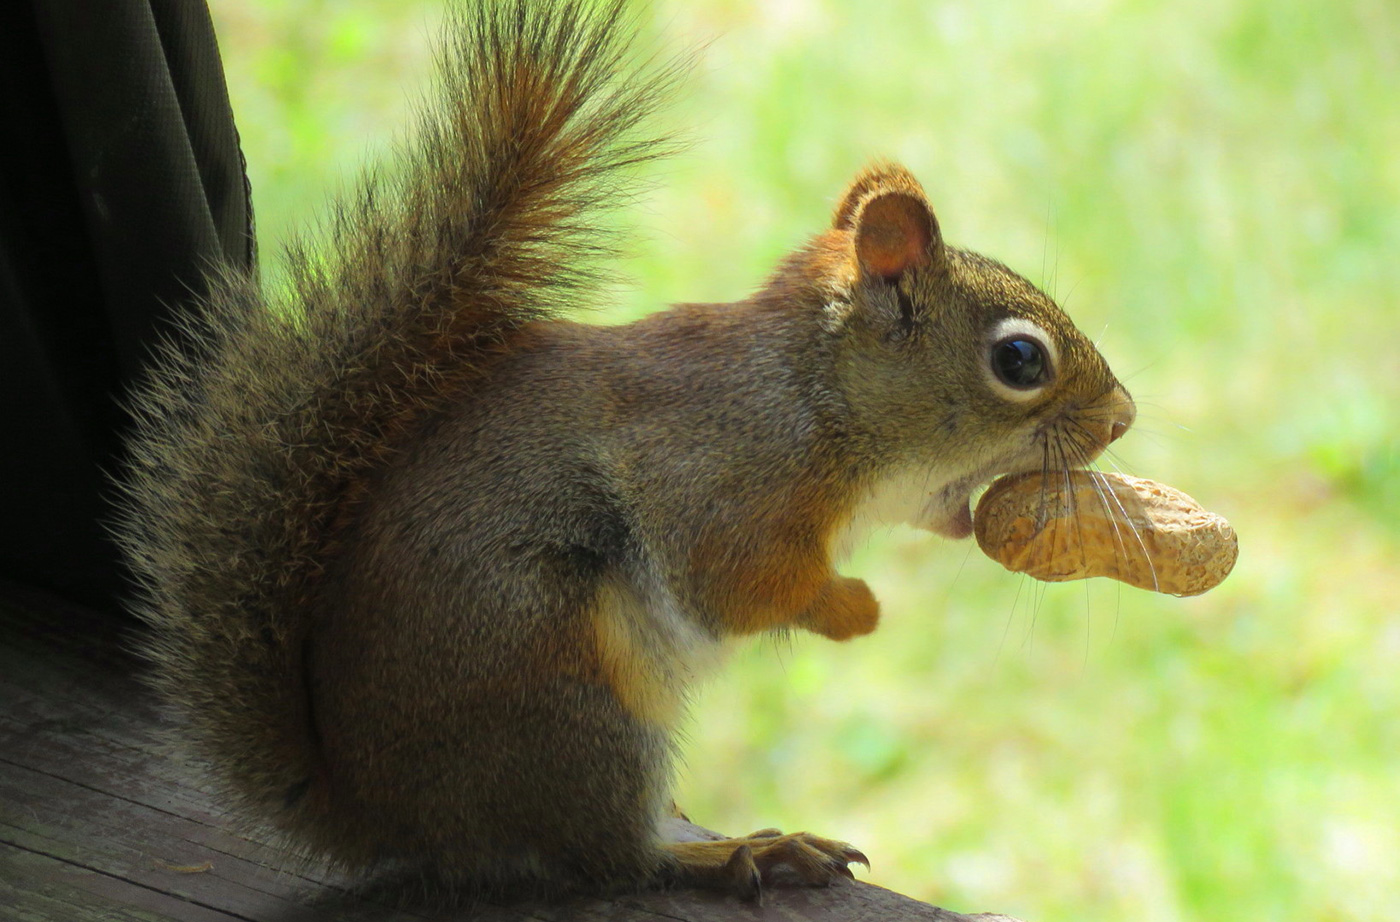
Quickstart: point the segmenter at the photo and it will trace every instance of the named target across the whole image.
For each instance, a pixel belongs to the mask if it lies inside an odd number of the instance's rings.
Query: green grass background
[[[897,157],[922,177],[949,239],[1005,260],[1059,298],[1140,400],[1139,426],[1115,448],[1122,469],[1171,482],[1231,518],[1241,538],[1240,564],[1220,590],[1181,601],[1100,582],[1044,586],[1003,571],[964,544],[902,529],[876,535],[845,569],[870,581],[885,608],[879,632],[841,646],[809,636],[744,644],[697,698],[679,800],[698,822],[736,833],[771,825],[849,838],[873,858],[872,881],[957,909],[1002,911],[1033,920],[1370,920],[1392,916],[1400,896],[1400,614],[1400,7],[1389,0],[1325,3],[1290,0],[1082,0],[1048,3],[663,0],[642,13],[660,41],[672,49],[710,43],[671,120],[693,143],[652,175],[653,190],[632,213],[635,243],[611,317],[628,317],[674,300],[736,300],[752,289],[783,252],[823,226],[844,182],[872,157]],[[252,181],[264,253],[400,130],[423,76],[438,5],[376,0],[215,0],[213,7]]]

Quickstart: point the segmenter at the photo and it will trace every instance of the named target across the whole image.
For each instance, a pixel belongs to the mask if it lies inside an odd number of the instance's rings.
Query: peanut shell
[[[1198,595],[1216,586],[1232,571],[1237,555],[1237,537],[1226,519],[1205,509],[1189,496],[1165,484],[1119,474],[1074,470],[1047,475],[1025,474],[999,478],[981,497],[973,520],[976,539],[984,552],[1007,568],[1046,581],[1064,581],[1104,575],[1138,587],[1179,596]]]

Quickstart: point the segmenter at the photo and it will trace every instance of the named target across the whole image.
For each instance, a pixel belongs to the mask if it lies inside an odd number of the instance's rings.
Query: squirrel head
[[[994,260],[947,245],[921,185],[904,167],[880,164],[863,172],[848,189],[835,213],[832,230],[819,239],[825,302],[822,325],[854,443],[877,477],[900,476],[923,484],[924,495],[907,515],[915,523],[956,538],[971,532],[970,492],[997,474],[1078,467],[1090,462],[1132,425],[1134,403],[1097,350],[1052,300],[1024,278]]]

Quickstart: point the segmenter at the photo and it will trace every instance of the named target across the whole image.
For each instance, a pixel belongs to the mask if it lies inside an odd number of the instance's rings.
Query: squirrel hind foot
[[[672,886],[719,890],[749,901],[761,901],[763,885],[792,885],[827,886],[838,878],[855,879],[849,864],[860,863],[869,869],[869,861],[863,853],[846,843],[803,832],[785,835],[776,829],[764,829],[745,837],[702,841],[668,842],[660,845],[670,858],[668,879]]]

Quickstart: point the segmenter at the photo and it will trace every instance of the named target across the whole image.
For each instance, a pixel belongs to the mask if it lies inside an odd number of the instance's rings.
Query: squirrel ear
[[[857,258],[865,271],[893,281],[911,269],[922,268],[931,263],[938,240],[937,223],[925,200],[900,192],[877,194],[867,201],[858,214],[855,232],[855,246]]]
[[[924,267],[932,263],[941,245],[941,236],[937,220],[917,180],[905,168],[895,165],[884,165],[865,170],[849,188],[834,216],[833,227],[853,231],[856,257],[864,271],[892,281],[907,271]]]

